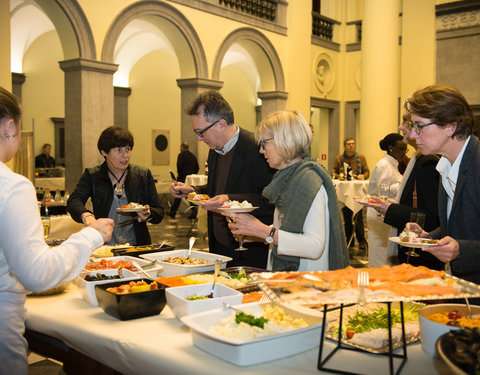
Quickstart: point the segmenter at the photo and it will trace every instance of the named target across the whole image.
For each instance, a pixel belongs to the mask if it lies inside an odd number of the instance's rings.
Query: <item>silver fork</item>
[[[365,271],[361,271],[358,273],[357,282],[358,286],[360,289],[358,303],[362,306],[367,303],[365,292],[365,289],[368,288],[369,284],[369,273]]]

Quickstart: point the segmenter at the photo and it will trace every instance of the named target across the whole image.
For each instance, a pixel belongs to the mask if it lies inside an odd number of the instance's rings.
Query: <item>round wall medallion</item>
[[[157,150],[162,151],[166,150],[166,149],[168,146],[168,140],[166,136],[164,135],[158,135],[155,139],[155,146]]]
[[[333,65],[332,61],[329,55],[322,53],[317,58],[316,63],[314,67],[314,72],[313,76],[315,80],[316,85],[320,92],[325,95],[332,90],[335,81],[335,77]]]

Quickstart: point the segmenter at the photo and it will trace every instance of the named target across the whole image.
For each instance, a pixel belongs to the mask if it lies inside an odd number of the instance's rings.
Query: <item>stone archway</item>
[[[212,75],[212,80],[219,80],[222,62],[229,49],[235,44],[239,44],[253,56],[259,73],[262,91],[257,93],[258,97],[262,99],[261,117],[263,118],[268,114],[277,110],[285,108],[285,104],[287,97],[285,90],[285,79],[281,63],[278,55],[274,47],[267,37],[256,29],[248,28],[241,28],[234,31],[228,35],[220,46],[213,64]]]
[[[168,21],[173,24],[184,39],[185,45],[182,52],[185,54],[186,50],[190,53],[190,62],[192,67],[181,65],[182,78],[208,78],[208,72],[205,53],[201,41],[193,27],[184,15],[172,6],[154,1],[143,1],[133,4],[126,8],[117,16],[112,25],[107,32],[102,52],[102,61],[113,63],[115,47],[118,39],[121,33],[128,23],[137,18],[154,17],[159,17]]]

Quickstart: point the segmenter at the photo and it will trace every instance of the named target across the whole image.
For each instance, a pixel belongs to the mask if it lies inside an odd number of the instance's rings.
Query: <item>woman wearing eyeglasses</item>
[[[21,136],[21,111],[16,97],[0,86],[0,259],[0,374],[28,374],[27,352],[28,346],[24,337],[26,314],[25,303],[27,290],[38,292],[46,291],[73,279],[83,270],[93,250],[110,239],[114,223],[108,219],[102,219],[72,235],[60,245],[51,248],[44,242],[43,231],[34,186],[27,178],[13,172],[6,164],[15,154],[19,148]]]
[[[443,155],[437,165],[441,180],[439,192],[439,214],[440,226],[429,233],[423,231],[422,236],[438,239],[438,245],[422,249],[430,252],[441,261],[450,263],[452,275],[480,284],[480,170],[480,141],[473,133],[473,113],[467,101],[460,91],[453,87],[441,85],[431,85],[416,92],[404,102],[404,108],[411,114],[411,127],[410,138],[414,139],[422,154],[438,154]],[[406,225],[409,229],[418,225],[410,223]]]
[[[275,206],[273,226],[265,225],[250,214],[231,215],[236,221],[228,225],[234,235],[241,234],[263,240],[273,245],[269,258],[268,268],[274,271],[313,271],[346,268],[350,263],[335,190],[332,181],[324,167],[310,156],[309,150],[312,138],[312,134],[308,124],[301,113],[297,111],[279,111],[268,116],[256,129],[255,136],[260,145],[260,151],[265,157],[270,167],[278,170],[270,183],[263,191],[263,195]]]
[[[119,243],[128,243],[132,245],[143,245],[150,244],[151,240],[146,223],[148,221],[154,224],[161,223],[164,213],[155,185],[153,177],[149,169],[135,165],[129,164],[134,142],[133,136],[129,130],[121,127],[113,126],[104,130],[100,136],[97,144],[99,152],[106,159],[103,164],[85,170],[75,190],[67,201],[67,210],[75,221],[84,223],[86,227],[92,225],[97,218],[107,217],[113,219],[116,224],[112,238],[107,244],[112,246]],[[116,210],[127,204],[133,202],[146,206],[144,210],[134,213],[139,217],[128,225],[121,225],[133,216],[120,215]],[[93,213],[86,208],[85,204],[90,197],[93,205]]]

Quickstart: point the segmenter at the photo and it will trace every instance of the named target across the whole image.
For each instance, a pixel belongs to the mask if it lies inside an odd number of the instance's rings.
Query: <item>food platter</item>
[[[461,351],[457,346],[458,341],[455,340],[455,335],[465,335],[468,333],[471,335],[475,333],[471,330],[465,328],[463,332],[458,331],[446,333],[439,337],[436,343],[436,348],[439,355],[445,362],[455,375],[466,375],[469,373],[462,366],[459,360],[458,355],[462,354],[465,347],[461,348]],[[462,341],[463,347],[466,343],[467,337],[464,337]],[[472,344],[474,342],[469,342]],[[478,340],[478,333],[477,338]]]
[[[363,306],[356,305],[343,308],[342,331],[342,343],[371,353],[379,354],[388,353],[389,349],[388,338],[388,330],[385,328],[378,328],[367,320],[372,318],[379,327],[383,325],[377,322],[383,322],[387,313],[385,304],[374,303]],[[406,340],[407,344],[413,343],[419,340],[420,333],[418,314],[407,314],[411,319],[406,318],[405,322]],[[325,337],[338,342],[338,332],[340,312],[338,309],[328,312],[328,319],[333,319],[329,325]],[[401,324],[397,323],[392,326],[392,338],[393,350],[403,346]],[[349,322],[353,322],[358,325],[363,325],[366,327],[359,333],[348,331]],[[409,303],[403,307],[408,310],[411,309],[418,310],[422,304]],[[392,317],[392,319],[399,318],[398,303],[391,307],[393,312],[398,311]]]
[[[147,208],[144,206],[139,206],[137,207],[121,208],[117,208],[117,212],[126,213],[133,213],[145,210]]]
[[[248,213],[258,208],[259,207],[252,207],[236,208],[222,207],[217,209],[224,212],[237,213]]]
[[[417,248],[421,249],[430,247],[435,246],[437,246],[437,243],[418,243],[401,241],[399,237],[389,237],[389,241],[393,242],[401,246],[412,248]],[[433,241],[435,240],[431,240],[429,241]]]

